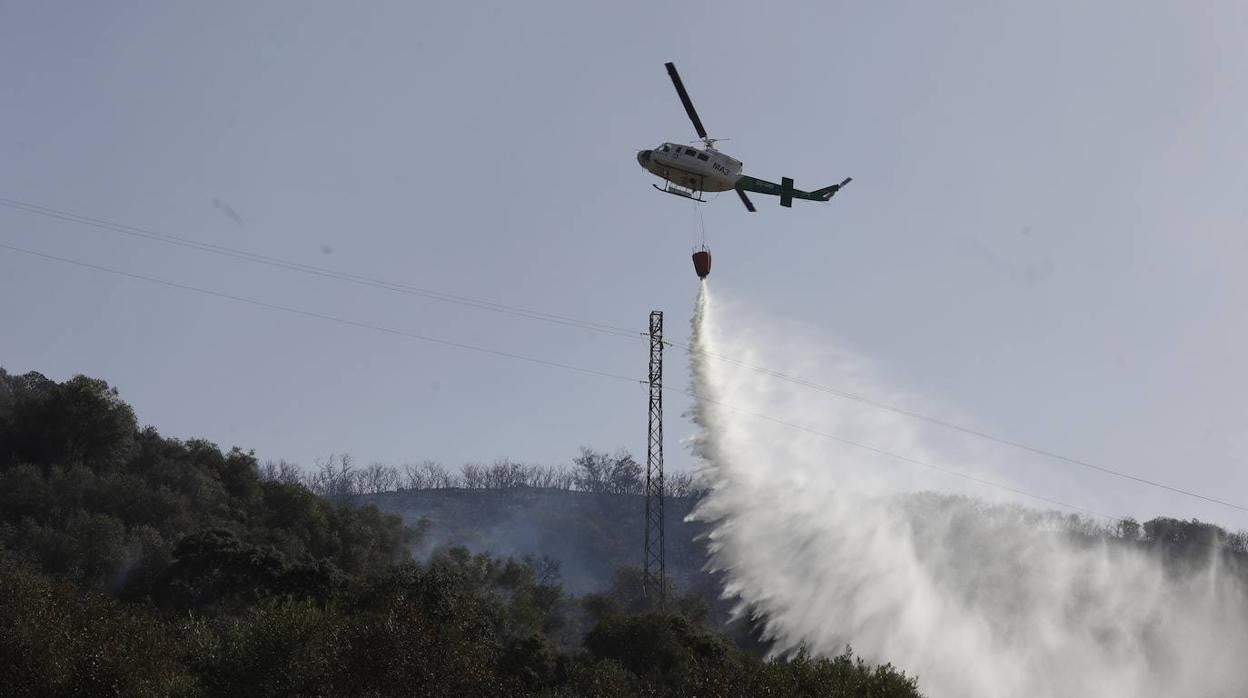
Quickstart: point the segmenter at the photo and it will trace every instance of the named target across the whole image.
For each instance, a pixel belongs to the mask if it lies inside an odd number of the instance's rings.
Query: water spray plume
[[[741,367],[707,359],[719,350],[774,366],[819,357],[818,367],[834,370],[839,384],[857,384],[878,394],[886,392],[865,362],[842,352],[828,362],[826,345],[809,345],[752,323],[727,323],[703,280],[693,318],[691,364],[695,402],[690,414],[699,431],[690,442],[711,490],[690,517],[709,524],[710,568],[726,572],[725,593],[765,619],[765,631],[779,654],[804,646],[823,656],[839,654],[847,644],[871,662],[889,662],[915,676],[926,695],[984,697],[1248,696],[1248,676],[1242,658],[1248,650],[1248,599],[1240,571],[1212,552],[1181,564],[1165,563],[1139,545],[1085,534],[1096,527],[1090,520],[962,495],[934,493],[949,486],[932,474],[723,407],[738,404],[797,423],[817,422],[819,429],[936,461],[951,445],[901,417],[823,401]],[[747,328],[759,330],[769,341],[752,342]]]

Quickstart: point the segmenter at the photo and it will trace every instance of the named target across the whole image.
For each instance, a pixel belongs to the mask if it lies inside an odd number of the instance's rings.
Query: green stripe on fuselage
[[[745,175],[741,175],[735,182],[734,187],[741,190],[751,192],[779,196],[781,191],[781,185]]]

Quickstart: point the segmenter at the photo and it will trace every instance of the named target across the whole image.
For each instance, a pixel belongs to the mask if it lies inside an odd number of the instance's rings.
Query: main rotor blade
[[[677,71],[673,63],[667,62],[665,66],[686,111],[694,126],[697,133],[700,138],[707,138],[707,133],[693,105]]]
[[[749,212],[756,212],[756,210],[750,199],[749,199],[744,190],[740,189],[735,189],[740,198],[742,202]]]

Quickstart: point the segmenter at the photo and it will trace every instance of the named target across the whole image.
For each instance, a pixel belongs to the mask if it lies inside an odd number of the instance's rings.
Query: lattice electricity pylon
[[[643,575],[643,586],[646,597],[653,605],[656,601],[660,609],[665,607],[666,591],[664,524],[663,426],[662,395],[663,351],[663,311],[652,311],[650,315],[649,405],[648,442],[645,502],[645,545]]]

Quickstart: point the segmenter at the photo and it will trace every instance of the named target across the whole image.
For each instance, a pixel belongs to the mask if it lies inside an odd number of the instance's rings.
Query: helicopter
[[[656,190],[701,202],[703,193],[735,190],[748,212],[757,212],[746,192],[779,196],[781,206],[791,207],[793,199],[827,202],[843,187],[853,180],[848,177],[839,183],[809,192],[795,189],[791,178],[782,176],[780,185],[742,174],[743,163],[717,150],[714,146],[719,139],[709,137],[673,63],[667,62],[665,66],[678,95],[704,147],[696,148],[673,142],[666,142],[655,148],[637,152],[637,162],[645,169],[665,181],[665,186],[652,185]]]

